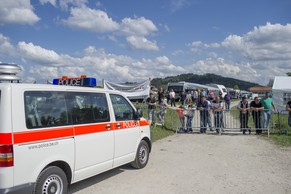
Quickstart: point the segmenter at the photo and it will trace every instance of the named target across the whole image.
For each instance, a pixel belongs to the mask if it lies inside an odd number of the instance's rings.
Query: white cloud
[[[139,36],[146,36],[152,34],[152,33],[157,31],[157,28],[152,21],[142,17],[134,19],[128,18],[124,18],[122,21],[120,31],[127,35],[132,36],[130,35]]]
[[[203,45],[201,41],[193,41],[191,44],[192,47],[198,47]]]
[[[10,42],[9,38],[5,37],[4,35],[0,34],[0,55],[8,55],[12,56],[15,55],[14,47],[13,46]]]
[[[253,82],[258,82],[258,78],[261,76],[260,72],[256,71],[249,63],[238,63],[231,61],[227,61],[223,58],[220,57],[216,58],[209,58],[204,60],[200,60],[196,62],[189,66],[188,65],[189,71],[191,68],[192,72],[199,74],[212,73],[224,76]]]
[[[191,43],[186,45],[190,47],[190,51],[195,53],[204,49],[212,48],[217,49],[215,48],[219,48],[222,46],[218,43],[212,43],[208,44],[204,43],[201,41],[194,41]]]
[[[70,9],[70,17],[63,21],[65,24],[71,27],[81,29],[98,33],[107,33],[107,38],[118,44],[119,44],[117,37],[126,37],[126,39],[132,49],[140,50],[155,51],[160,50],[155,42],[148,40],[147,36],[153,35],[158,30],[152,21],[142,17],[131,19],[133,18],[125,18],[119,23],[110,18],[105,11],[88,8],[88,7],[84,5],[80,7],[74,7]]]
[[[256,82],[262,84],[267,84],[270,79],[274,79],[274,76],[281,75],[279,76],[285,75],[291,68],[291,24],[281,25],[283,24],[274,24],[268,23],[263,26],[256,27],[251,31],[241,36],[233,34],[225,38],[223,42],[206,44],[201,41],[194,41],[186,45],[190,47],[190,51],[194,52],[196,57],[198,53],[201,60],[193,64],[196,68],[198,73],[205,73],[209,72],[218,74],[220,75],[233,77],[244,80]],[[201,58],[204,54],[205,59]],[[219,58],[224,60],[218,60]]]
[[[160,56],[162,57],[157,57],[156,59],[159,64],[167,64],[165,65],[171,64],[171,62],[168,57],[164,56]]]
[[[86,74],[87,76],[96,77],[99,82],[103,79],[105,79],[116,82],[134,81],[157,77],[164,77],[170,75],[174,75],[186,72],[186,69],[173,64],[168,57],[164,56],[158,57],[153,60],[149,59],[142,59],[140,60],[134,59],[128,56],[109,54],[102,49],[97,49],[91,45],[84,50],[84,56],[80,57],[75,57],[63,54],[60,54],[56,52],[31,43],[19,42],[16,51],[21,59],[24,67],[24,72],[25,82],[27,81],[31,82],[35,80],[39,83],[44,83],[48,80],[65,75],[67,76],[74,77]]]
[[[68,10],[70,6],[77,7],[82,7],[86,6],[86,5],[88,2],[88,0],[59,0],[60,7],[64,10]]]
[[[160,50],[156,43],[147,39],[146,36],[151,35],[158,30],[157,28],[152,21],[142,17],[139,18],[132,19],[130,18],[124,18],[121,23],[120,25],[120,29],[121,33],[128,37],[126,37],[126,39],[132,49],[139,50],[156,51]]]
[[[34,61],[32,62],[43,64],[57,64],[60,58],[60,56],[55,52],[54,51],[45,49],[39,46],[36,46],[32,43],[19,42],[18,45],[19,52],[21,56],[27,60]]]
[[[55,7],[57,6],[57,0],[39,0],[42,5],[47,4],[45,3],[49,3]]]
[[[67,20],[63,20],[64,23],[69,26],[76,28],[84,29],[89,31],[101,33],[110,32],[117,30],[119,28],[119,24],[107,15],[107,13],[101,10],[97,10],[89,8],[84,6],[85,7],[75,7],[70,10],[71,15]]]
[[[191,5],[192,1],[191,4],[189,0],[171,0],[170,4],[170,8],[172,12],[176,12],[176,11],[180,10],[186,6]]]
[[[155,42],[152,42],[148,40],[144,37],[134,36],[130,36],[126,39],[129,44],[130,44],[131,48],[139,50],[157,51],[159,50],[159,49]]]
[[[270,78],[267,68],[261,68],[267,65],[264,63],[233,62],[220,57],[215,52],[209,55],[213,58],[208,58],[204,60],[200,60],[190,65],[184,67],[173,64],[167,56],[161,56],[154,59],[134,59],[128,56],[109,54],[104,51],[104,49],[97,49],[91,45],[84,50],[84,56],[80,57],[75,57],[63,54],[60,54],[56,52],[31,43],[19,42],[16,50],[7,37],[0,35],[0,50],[6,48],[12,53],[16,54],[22,59],[25,72],[25,81],[33,81],[33,78],[43,83],[56,77],[60,77],[66,75],[71,77],[83,75],[85,74],[89,76],[95,77],[100,81],[104,79],[117,82],[144,80],[149,78],[162,77],[184,73],[198,73],[196,74],[212,73],[244,80],[256,82],[268,82]],[[288,65],[283,67],[278,64],[271,70],[278,75],[284,75],[284,71],[288,70]]]
[[[171,31],[170,27],[166,24],[165,23],[164,27],[167,32],[170,32]]]
[[[273,60],[291,60],[291,24],[282,25],[280,24],[275,24],[267,23],[265,26],[255,27],[253,31],[249,32],[243,36],[233,35],[228,36],[222,43],[223,46],[236,52],[240,52],[247,57],[252,60],[258,61]]]
[[[20,24],[29,24],[31,25],[39,21],[40,19],[34,12],[29,0],[3,0],[1,1],[0,12],[0,24],[7,24],[11,23]]]
[[[176,56],[182,55],[185,54],[185,51],[181,49],[177,49],[179,50],[174,50],[171,54],[171,55]]]

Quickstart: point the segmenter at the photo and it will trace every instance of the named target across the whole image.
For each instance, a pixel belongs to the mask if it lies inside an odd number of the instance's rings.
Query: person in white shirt
[[[158,118],[161,122],[164,127],[165,120],[165,116],[166,110],[167,109],[169,105],[168,106],[167,101],[164,96],[162,98],[161,96],[160,111],[157,113],[158,117]]]
[[[171,91],[169,93],[171,105],[172,107],[173,105],[176,106],[175,103],[175,93],[172,88]]]

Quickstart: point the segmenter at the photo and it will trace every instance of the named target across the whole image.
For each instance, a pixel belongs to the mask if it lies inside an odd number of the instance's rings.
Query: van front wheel
[[[63,170],[58,167],[54,166],[50,166],[42,171],[39,176],[36,182],[35,191],[34,189],[34,194],[66,194],[67,192],[68,183],[66,175]]]
[[[139,145],[137,151],[135,160],[130,164],[135,168],[139,169],[143,168],[147,165],[149,158],[149,147],[146,141],[142,140]]]

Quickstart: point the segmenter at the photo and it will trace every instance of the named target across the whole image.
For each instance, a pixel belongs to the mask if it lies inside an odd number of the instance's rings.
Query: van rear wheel
[[[68,183],[66,175],[63,170],[58,167],[54,166],[50,166],[42,171],[39,176],[36,182],[36,184],[34,192],[36,194],[66,194],[67,192]]]
[[[147,165],[149,158],[149,146],[146,141],[142,140],[139,145],[137,151],[135,160],[130,164],[135,168],[139,169],[143,168]]]

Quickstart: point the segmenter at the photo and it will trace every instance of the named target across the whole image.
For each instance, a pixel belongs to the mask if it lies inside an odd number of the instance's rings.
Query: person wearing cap
[[[268,95],[270,95],[269,92],[266,92],[265,95],[265,97],[260,100],[262,103],[264,107],[264,128],[267,129],[269,125],[271,114],[271,110],[273,107],[274,112],[277,112],[276,107],[273,102],[273,99]]]
[[[251,131],[249,127],[248,126],[248,122],[250,106],[249,107],[248,101],[246,96],[243,96],[241,101],[238,103],[237,108],[239,110],[240,114],[240,127],[243,132],[244,135],[247,129],[249,130],[249,135],[251,132]]]

